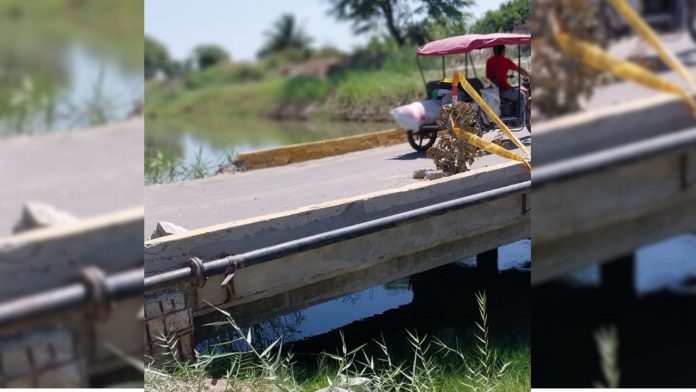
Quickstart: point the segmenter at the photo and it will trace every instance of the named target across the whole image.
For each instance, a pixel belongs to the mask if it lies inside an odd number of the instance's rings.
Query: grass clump
[[[234,83],[249,83],[259,81],[266,77],[264,70],[260,67],[254,65],[243,63],[236,64],[230,63],[224,64],[200,70],[197,72],[191,72],[186,75],[184,79],[184,85],[187,89],[191,90]]]
[[[407,355],[396,355],[383,338],[375,341],[375,348],[364,345],[349,349],[341,332],[341,347],[334,353],[323,352],[318,356],[318,368],[303,367],[289,350],[283,349],[282,340],[278,339],[262,348],[254,347],[252,328],[244,330],[236,324],[229,313],[218,309],[226,319],[209,325],[229,325],[236,333],[237,339],[216,345],[210,354],[198,355],[198,360],[193,365],[176,360],[176,340],[161,338],[164,356],[148,369],[152,375],[146,383],[146,389],[159,390],[177,383],[193,390],[203,390],[213,383],[209,378],[218,376],[217,385],[229,391],[313,391],[325,387],[334,387],[352,391],[390,392],[413,391],[425,392],[436,391],[525,391],[530,389],[530,365],[528,348],[517,354],[504,351],[502,356],[489,342],[489,329],[485,294],[481,293],[476,296],[481,320],[476,322],[475,346],[467,350],[460,347],[458,342],[453,344],[413,332],[407,332]]]
[[[173,158],[165,155],[159,150],[147,151],[145,159],[145,181],[147,185],[169,183],[173,182],[200,179],[209,176],[219,169],[221,164],[229,164],[234,160],[234,156],[233,152],[228,153],[218,162],[211,161],[204,158],[202,145],[197,151],[192,161],[188,164],[179,158]]]
[[[476,349],[477,357],[473,364],[466,364],[466,382],[461,383],[473,392],[486,391],[494,391],[500,386],[501,382],[504,378],[506,370],[512,363],[511,361],[503,362],[499,359],[495,350],[492,350],[489,344],[489,333],[488,316],[486,311],[487,307],[487,299],[485,294],[479,293],[476,296],[481,321],[475,323],[478,330],[475,336],[477,342]],[[453,350],[439,340],[438,344],[442,349],[460,357],[465,362],[467,362],[461,350]]]
[[[331,91],[332,85],[332,81],[315,77],[300,75],[285,80],[281,91],[278,98],[279,103],[284,104],[298,104],[320,101],[328,97]]]
[[[389,102],[402,101],[421,97],[424,93],[424,87],[420,77],[417,73],[395,73],[388,70],[377,70],[365,72],[350,72],[339,85],[335,93],[336,98],[343,101],[348,104],[378,104],[384,102]]]
[[[606,383],[596,382],[598,388],[619,388],[621,374],[618,362],[618,333],[616,327],[608,327],[606,328],[601,328],[595,332],[594,336],[600,359],[600,366],[602,374]]]

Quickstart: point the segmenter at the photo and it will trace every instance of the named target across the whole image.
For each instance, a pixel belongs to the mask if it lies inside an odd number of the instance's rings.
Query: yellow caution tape
[[[461,77],[460,72],[455,71],[452,82],[453,86],[453,97],[456,97],[456,87],[458,82],[461,83],[466,91],[498,126],[522,152],[523,151],[528,157],[530,154],[526,148],[521,142],[510,130],[495,113],[484,100],[480,97],[476,91],[465,78]]]
[[[527,169],[531,172],[531,166],[528,160],[525,159],[519,155],[512,152],[496,144],[486,140],[472,133],[463,131],[459,128],[455,127],[451,117],[449,119],[451,127],[458,138],[474,146],[482,149],[494,154],[516,161],[522,162]]]
[[[605,52],[600,48],[586,41],[572,38],[567,34],[563,32],[556,32],[555,39],[560,48],[568,55],[578,59],[587,65],[595,68],[599,70],[605,70],[610,72],[616,76],[624,79],[631,80],[648,87],[677,95],[683,98],[692,109],[696,116],[696,102],[690,94],[679,86],[664,79],[654,74],[648,70],[634,63],[622,60]]]
[[[666,49],[660,39],[650,26],[646,23],[643,20],[625,0],[608,0],[612,5],[643,38],[656,49],[661,59],[671,68],[689,83],[693,86],[696,82],[696,78],[679,60],[679,59]]]

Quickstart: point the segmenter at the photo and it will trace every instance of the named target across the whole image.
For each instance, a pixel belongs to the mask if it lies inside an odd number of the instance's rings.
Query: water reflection
[[[57,127],[79,127],[121,119],[133,111],[137,101],[143,98],[143,85],[142,72],[138,69],[134,69],[108,57],[100,56],[98,52],[91,50],[86,46],[73,42],[67,49],[64,55],[64,61],[71,74],[70,83],[63,91],[59,99],[60,107],[67,112],[73,112],[73,116],[66,116],[65,122],[53,124]],[[97,113],[100,109],[104,113]]]
[[[143,98],[142,65],[142,33],[135,35],[126,27],[134,23],[139,24],[142,31],[142,5],[134,1],[116,2],[112,1],[96,2],[42,1],[30,2],[8,1],[0,4],[0,84],[0,136],[19,133],[32,133],[89,126],[124,118],[134,109],[135,103]],[[76,21],[91,15],[103,18],[103,10],[112,10],[110,21],[95,25]],[[123,34],[114,34],[122,30]]]
[[[406,329],[417,330],[427,333],[468,334],[479,316],[473,295],[479,290],[486,290],[489,296],[489,309],[493,334],[499,338],[524,340],[529,338],[529,318],[530,240],[524,240],[499,248],[499,278],[494,281],[483,279],[478,271],[472,267],[472,258],[355,293],[254,325],[254,337],[261,347],[282,336],[284,343],[291,343],[294,351],[304,353],[316,353],[333,350],[340,342],[339,329],[354,346],[380,338],[380,334],[403,335]],[[211,327],[199,325],[196,329],[197,343],[196,349],[201,353],[211,349],[217,344],[234,340],[235,334],[230,327]]]
[[[599,272],[597,268],[581,271],[568,278],[536,287],[532,293],[533,345],[532,359],[534,371],[533,387],[590,387],[603,379],[593,335],[601,326],[614,326],[618,329],[619,361],[622,387],[669,387],[696,388],[696,375],[693,371],[693,358],[696,348],[696,234],[685,234],[639,249],[636,253],[635,285],[639,295],[633,299],[612,291],[610,287],[599,287]]]
[[[687,286],[690,278],[696,277],[696,234],[684,234],[667,240],[638,249],[635,254],[636,258],[636,274],[635,281],[636,289],[640,295],[665,289],[672,291],[693,290]],[[593,266],[575,272],[566,277],[564,281],[572,285],[589,286],[597,287],[600,283],[600,274],[598,266]]]
[[[195,178],[189,169],[195,168],[202,172],[202,176],[213,175],[218,169],[220,164],[229,163],[237,154],[280,146],[330,139],[394,128],[392,123],[360,123],[309,121],[277,121],[258,119],[243,119],[227,118],[223,114],[204,119],[181,121],[148,118],[146,125],[146,174],[151,182],[163,182],[180,181]],[[156,170],[162,170],[163,165],[166,171],[175,165],[178,173],[170,178],[160,178],[154,175]]]

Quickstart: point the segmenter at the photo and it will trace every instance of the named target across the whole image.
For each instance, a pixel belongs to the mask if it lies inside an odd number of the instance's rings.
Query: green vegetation
[[[0,132],[19,132],[51,129],[58,119],[65,124],[79,123],[98,124],[109,120],[114,104],[103,87],[104,75],[93,81],[93,91],[80,102],[61,102],[63,107],[57,108],[62,93],[70,85],[71,74],[65,61],[65,54],[76,41],[96,55],[114,61],[130,72],[139,73],[142,68],[143,49],[142,32],[143,6],[139,0],[72,1],[66,0],[47,0],[33,1],[7,0],[0,3],[0,58],[3,68],[0,77]]]
[[[312,39],[306,35],[302,28],[298,24],[294,15],[290,14],[283,14],[274,24],[272,30],[266,32],[267,37],[267,41],[258,53],[258,57],[262,59],[280,55],[282,55],[288,60],[292,60],[296,61],[308,58],[311,52],[310,45]]]
[[[170,59],[167,48],[162,44],[151,37],[146,35],[144,39],[144,75],[146,79],[151,79],[160,71],[165,72],[169,65]]]
[[[160,117],[199,118],[213,115],[223,118],[244,118],[257,117],[295,119],[321,118],[335,120],[388,121],[388,111],[393,107],[422,97],[424,88],[413,53],[413,48],[402,49],[390,48],[383,44],[374,43],[383,47],[380,67],[367,68],[363,67],[353,68],[346,66],[324,77],[303,74],[285,78],[278,69],[271,68],[262,63],[253,65],[228,63],[188,74],[178,82],[164,81],[154,81],[146,84],[147,96],[145,111],[149,118]],[[431,63],[436,68],[435,61],[424,60],[426,64]]]
[[[618,359],[619,343],[618,332],[616,327],[601,328],[595,332],[594,337],[600,359],[600,367],[607,385],[600,382],[596,383],[598,388],[619,388],[621,373],[619,367],[619,357]]]
[[[267,41],[258,54],[259,60],[254,63],[234,63],[218,58],[213,66],[199,63],[197,69],[179,65],[176,72],[167,71],[171,62],[158,45],[148,43],[146,57],[156,59],[168,80],[152,80],[146,84],[147,97],[145,111],[148,119],[168,117],[193,121],[214,116],[227,119],[262,118],[290,120],[389,121],[391,108],[424,97],[424,86],[414,54],[417,46],[427,41],[483,29],[510,30],[515,26],[529,21],[529,2],[514,0],[504,4],[500,10],[487,13],[485,17],[474,24],[466,10],[475,2],[468,0],[444,0],[383,2],[371,0],[330,0],[330,12],[338,19],[352,22],[357,33],[373,33],[372,38],[367,45],[346,55],[332,48],[311,49],[311,39],[304,32],[293,15],[283,14],[267,32]],[[425,68],[439,72],[426,72],[426,79],[441,78],[439,59],[420,59]],[[391,20],[393,24],[386,33],[376,32],[373,27]],[[449,58],[448,70],[461,65],[461,59]]]
[[[39,0],[35,1],[15,0],[5,0],[0,3],[0,38],[4,48],[20,46],[18,39],[35,47],[40,44],[46,49],[60,41],[77,39],[87,44],[94,50],[123,62],[127,66],[142,69],[143,59],[143,38],[142,34],[144,13],[142,0],[105,0],[97,1],[75,0]]]
[[[528,24],[531,19],[530,0],[509,0],[501,5],[498,10],[487,11],[483,18],[476,22],[473,30],[481,33],[508,32],[513,30],[516,26]]]
[[[208,176],[222,165],[227,164],[231,164],[234,158],[232,153],[226,154],[223,160],[218,162],[210,162],[205,160],[203,156],[203,152],[200,147],[194,159],[191,163],[165,155],[161,150],[150,151],[146,151],[145,162],[145,180],[146,184],[158,184],[195,179],[199,179]]]
[[[198,45],[194,50],[194,57],[199,69],[204,70],[210,67],[229,61],[229,53],[219,45],[211,44]]]
[[[238,118],[233,121],[215,116],[188,121],[161,119],[148,121],[145,143],[145,178],[147,184],[166,183],[196,178],[194,167],[205,167],[205,177],[216,173],[222,165],[229,165],[237,153],[278,146],[310,142],[354,135],[370,130],[384,130],[391,126],[381,123],[367,123],[308,121],[278,121],[249,118]],[[182,143],[183,138],[193,143],[188,148],[194,148],[195,154],[187,154]],[[205,151],[200,149],[201,144],[207,146]],[[244,146],[242,151],[235,146]]]
[[[216,379],[219,387],[229,391],[313,391],[326,386],[344,387],[354,391],[445,391],[529,391],[531,383],[531,367],[529,344],[513,349],[493,346],[489,340],[486,294],[478,294],[477,298],[481,320],[476,323],[476,332],[468,347],[461,347],[457,341],[446,342],[437,337],[422,336],[416,333],[407,333],[407,344],[400,354],[383,340],[374,342],[374,347],[362,346],[348,349],[344,338],[338,352],[320,354],[314,366],[300,363],[291,352],[283,348],[283,342],[279,339],[261,349],[254,346],[252,329],[245,331],[236,325],[229,313],[220,310],[227,319],[212,325],[230,325],[239,337],[232,342],[219,344],[216,352],[200,355],[196,363],[186,363],[178,360],[177,343],[173,338],[161,337],[161,351],[157,368],[149,367],[146,373],[146,388],[150,390],[203,390],[212,377]],[[229,350],[230,345],[241,348],[234,351]]]
[[[401,47],[412,42],[414,37],[425,38],[422,34],[424,27],[430,24],[445,24],[464,19],[469,15],[463,10],[475,4],[473,0],[436,0],[418,1],[394,0],[390,1],[374,0],[329,0],[332,8],[330,12],[340,20],[350,21],[353,25],[354,31],[359,34],[375,31],[381,26],[385,26],[392,39]],[[419,16],[425,16],[420,22],[413,19]],[[419,40],[415,40],[416,44],[424,44]]]

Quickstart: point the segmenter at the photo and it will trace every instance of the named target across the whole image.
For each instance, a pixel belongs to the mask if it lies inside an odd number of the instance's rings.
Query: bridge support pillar
[[[495,249],[488,250],[476,255],[476,264],[477,268],[481,275],[487,278],[491,277],[495,277],[498,273],[498,248],[493,248]]]
[[[195,356],[193,345],[193,320],[191,307],[187,306],[185,293],[181,291],[175,290],[145,297],[144,311],[146,320],[145,329],[145,341],[146,353],[156,360],[161,359],[172,359],[166,357],[176,354],[179,360],[188,361],[195,361]]]
[[[83,388],[88,386],[88,378],[85,358],[79,355],[75,339],[75,332],[61,326],[41,327],[37,329],[19,332],[14,335],[0,336],[0,362],[2,366],[0,370],[0,388]]]
[[[601,265],[601,283],[604,296],[610,305],[623,305],[635,298],[635,258],[633,253],[607,261]]]

